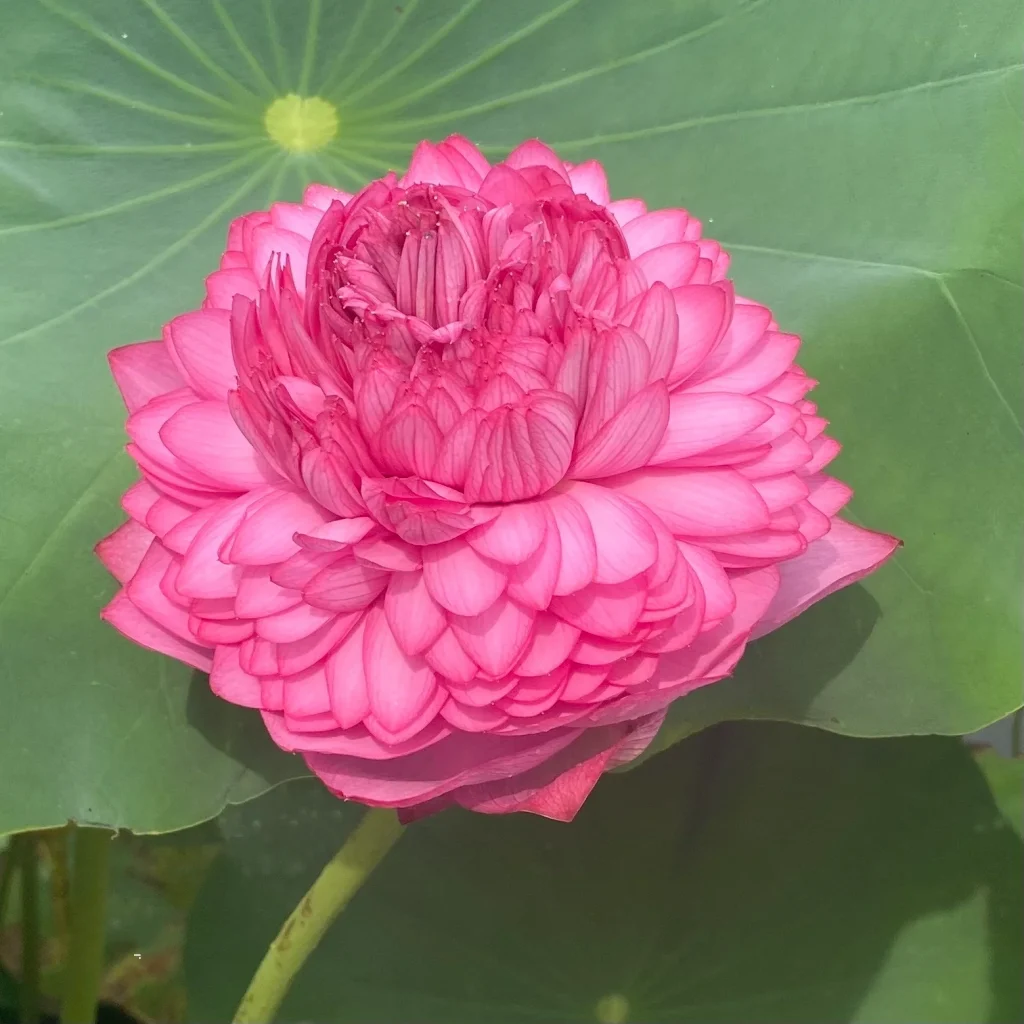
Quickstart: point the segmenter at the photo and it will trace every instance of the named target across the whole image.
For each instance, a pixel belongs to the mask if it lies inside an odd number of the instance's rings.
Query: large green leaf
[[[571,157],[605,160],[617,195],[641,194],[652,204],[686,204],[733,248],[738,283],[806,335],[805,362],[823,381],[819,399],[847,448],[838,468],[857,487],[856,516],[906,538],[904,553],[870,583],[761,646],[739,677],[683,704],[683,731],[723,716],[790,717],[860,734],[971,731],[1019,704],[1020,653],[1017,606],[1022,488],[1018,376],[1012,352],[1019,329],[1019,92],[1024,13],[1017,0],[966,5],[959,0],[679,0],[633,5],[614,0],[352,0],[210,0],[0,0],[0,221],[4,301],[0,310],[0,652],[0,830],[55,824],[70,816],[145,830],[181,827],[301,769],[258,745],[256,716],[215,707],[190,688],[187,671],[131,648],[96,620],[111,587],[88,549],[119,520],[115,497],[133,475],[120,451],[122,413],[102,358],[107,348],[155,335],[162,321],[197,302],[230,215],[326,176],[352,188],[390,163],[403,164],[415,139],[460,129],[497,153],[528,135],[542,135]],[[312,155],[290,154],[268,140],[261,123],[266,106],[287,91],[324,95],[339,108],[340,132],[328,147]]]
[[[494,819],[453,811],[414,825],[342,916],[298,978],[279,1020],[376,1023],[403,1021],[474,1022],[739,1022],[1010,1024],[1021,1019],[1021,842],[997,808],[971,754],[952,738],[856,740],[791,726],[747,723],[716,727],[628,775],[604,780],[578,819],[569,827],[520,815]],[[226,1021],[267,943],[357,815],[309,782],[295,782],[222,817],[226,847],[192,910],[185,956],[190,1018]]]

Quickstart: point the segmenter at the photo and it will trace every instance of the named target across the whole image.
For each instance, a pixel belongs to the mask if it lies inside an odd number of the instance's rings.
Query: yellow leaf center
[[[611,993],[601,998],[597,1003],[595,1009],[595,1016],[599,1024],[624,1024],[628,1021],[630,1010],[629,1001],[620,993]]]
[[[293,93],[276,99],[267,109],[264,116],[264,123],[268,136],[281,147],[291,152],[306,153],[321,149],[334,138],[338,131],[339,122],[337,110],[333,104],[320,97],[302,97]]]

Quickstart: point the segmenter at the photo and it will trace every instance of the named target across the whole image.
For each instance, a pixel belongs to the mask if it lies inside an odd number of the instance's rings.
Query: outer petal
[[[646,276],[650,284],[660,281],[672,289],[687,285],[691,280],[699,258],[699,251],[695,244],[684,242],[673,242],[646,251],[634,261]]]
[[[271,222],[277,227],[285,229],[308,239],[312,238],[319,223],[322,218],[323,212],[315,207],[295,203],[277,202],[270,207]]]
[[[562,553],[560,535],[552,513],[545,507],[545,534],[539,548],[526,560],[511,570],[507,591],[508,595],[527,607],[542,611],[547,608],[553,595],[560,572]]]
[[[426,183],[473,188],[478,187],[482,178],[478,175],[473,175],[471,167],[468,181],[461,165],[448,157],[445,144],[436,145],[428,141],[422,141],[416,146],[406,174],[399,183],[403,189],[418,183]]]
[[[767,634],[798,615],[812,604],[831,593],[860,579],[876,569],[892,555],[901,543],[897,538],[867,530],[836,517],[828,534],[813,543],[798,557],[780,564],[781,582],[778,592],[754,630],[754,637]]]
[[[290,608],[300,603],[302,599],[300,592],[280,587],[270,580],[271,568],[262,566],[244,568],[240,578],[235,603],[235,611],[238,616],[245,618],[253,618],[272,615]]]
[[[229,488],[240,491],[281,480],[280,476],[252,446],[236,425],[224,402],[202,401],[185,406],[171,416],[160,430],[161,439],[173,454],[205,475]]]
[[[768,405],[748,396],[722,393],[692,394],[682,392],[671,396],[667,426],[660,444],[650,460],[653,465],[669,464],[736,440],[771,418],[772,410]]]
[[[160,652],[208,673],[212,667],[212,650],[185,641],[159,626],[138,609],[122,590],[102,611],[101,617],[130,639],[144,647]]]
[[[501,597],[480,614],[465,617],[457,615],[451,616],[451,627],[459,643],[476,663],[488,674],[495,677],[501,676],[508,672],[522,654],[531,636],[534,614],[506,597]]]
[[[589,160],[575,166],[567,166],[568,175],[573,189],[576,193],[585,195],[594,202],[606,207],[610,201],[610,195],[607,177],[601,164],[595,160]]]
[[[325,212],[335,200],[345,205],[353,198],[352,194],[346,193],[325,185],[313,183],[309,185],[304,192],[303,203]]]
[[[800,346],[799,336],[769,331],[757,342],[746,356],[735,365],[724,369],[718,374],[691,386],[692,391],[730,392],[742,394],[751,394],[775,381],[790,367]]]
[[[600,725],[630,720],[659,710],[684,693],[722,678],[730,673],[741,655],[752,628],[771,602],[778,588],[779,574],[774,566],[739,575],[732,580],[737,599],[736,611],[715,628],[699,635],[689,647],[662,656],[647,688],[635,694],[629,694],[595,711],[584,720],[588,725]]]
[[[122,497],[121,506],[130,517],[137,522],[148,525],[147,518],[154,506],[160,499],[160,493],[145,480],[139,480],[129,488]]]
[[[125,428],[133,443],[130,452],[143,470],[149,472],[159,485],[169,483],[177,484],[182,488],[213,492],[233,489],[224,487],[191,465],[184,462],[171,452],[160,433],[174,414],[193,402],[194,396],[190,389],[183,388],[154,399],[128,417]]]
[[[538,736],[498,737],[488,734],[455,733],[425,750],[402,757],[372,761],[350,756],[312,753],[306,756],[308,766],[333,791],[339,795],[375,806],[411,806],[443,795],[462,786],[519,775],[546,760],[571,743],[579,734],[578,730],[562,729]]]
[[[627,636],[634,628],[643,610],[646,598],[646,588],[642,577],[636,577],[622,583],[605,585],[595,583],[575,593],[554,599],[550,608],[554,613],[584,632],[611,639],[616,639]]]
[[[596,565],[594,580],[599,584],[618,584],[642,573],[653,564],[658,554],[657,538],[654,530],[641,510],[631,501],[603,487],[578,481],[567,488],[567,492],[583,509],[592,527],[596,543]]]
[[[327,660],[326,670],[332,713],[341,728],[353,728],[370,713],[370,707],[363,656],[363,646],[366,621],[364,617]]]
[[[510,152],[505,160],[505,164],[518,170],[533,166],[545,166],[554,171],[568,183],[570,179],[563,163],[549,146],[535,139],[531,139],[522,143]]]
[[[728,470],[646,470],[608,481],[609,486],[639,501],[661,518],[667,527],[677,536],[712,537],[748,532],[765,528],[769,520],[767,507],[755,488],[739,474]]]
[[[283,264],[287,258],[297,291],[303,296],[305,288],[307,263],[309,252],[310,240],[292,231],[280,228],[271,223],[258,226],[253,232],[252,244],[247,251],[253,271],[258,281],[263,282],[268,269],[277,254]]]
[[[282,562],[301,551],[294,535],[314,532],[328,521],[328,516],[322,509],[306,496],[290,490],[275,490],[251,505],[231,541],[222,554],[225,559],[242,565],[271,565]]]
[[[579,641],[580,631],[556,616],[543,612],[535,621],[530,643],[514,670],[518,677],[544,675],[553,671],[566,661]]]
[[[557,495],[548,501],[548,507],[553,516],[559,538],[561,556],[557,578],[553,593],[561,595],[566,595],[580,590],[593,582],[597,569],[597,542],[589,519],[581,504],[568,495]]]
[[[498,564],[483,558],[462,539],[458,539],[426,547],[423,551],[423,573],[427,588],[435,601],[450,612],[466,616],[478,615],[493,604],[505,589],[507,577]]]
[[[526,561],[543,542],[548,525],[547,518],[542,503],[526,502],[505,507],[495,519],[469,533],[466,539],[478,553],[495,561],[516,566]]]
[[[343,615],[338,615],[307,636],[296,641],[276,645],[277,661],[282,675],[291,675],[303,672],[327,658],[359,623],[364,616],[360,611]]]
[[[852,495],[852,490],[849,486],[834,478],[828,477],[823,474],[804,480],[810,490],[809,502],[828,516],[833,516],[848,503]]]
[[[688,232],[692,219],[686,211],[681,209],[661,209],[641,215],[623,227],[623,234],[628,244],[631,257],[635,259],[644,253],[660,246],[691,240],[692,231]]]
[[[222,309],[208,309],[184,314],[171,321],[164,329],[164,339],[170,354],[182,376],[203,397],[225,401],[229,392],[237,386],[237,373],[232,355],[229,311]]]
[[[306,638],[333,620],[335,612],[301,603],[289,609],[259,619],[256,628],[257,635],[266,640],[280,644],[292,643]]]
[[[612,202],[608,204],[608,210],[620,227],[624,228],[626,224],[647,212],[646,204],[641,199],[626,199]]]
[[[226,564],[219,559],[218,554],[221,547],[237,527],[246,510],[246,497],[221,507],[199,530],[186,552],[177,584],[180,591],[190,597],[203,598],[232,598],[236,595],[242,568]]]
[[[194,634],[188,612],[175,599],[178,593],[169,586],[168,573],[171,580],[176,580],[177,565],[173,556],[157,542],[149,547],[137,571],[124,589],[133,604],[155,623],[189,643],[199,640]],[[209,642],[203,639],[203,645]]]
[[[476,678],[479,669],[476,663],[467,655],[450,628],[445,630],[434,644],[424,654],[425,659],[437,673],[454,682],[466,685]]]
[[[216,271],[206,278],[207,307],[230,310],[232,306],[235,295],[240,294],[254,301],[258,298],[258,285],[252,271],[246,267],[228,268]]]
[[[445,139],[443,145],[467,162],[482,181],[490,169],[490,163],[475,144],[465,137],[457,134],[453,134]]]
[[[330,709],[330,701],[327,681],[323,664],[283,680],[283,706],[286,719],[307,719],[327,715]],[[333,717],[329,716],[324,721],[329,730],[336,726]]]
[[[368,607],[387,586],[389,574],[375,567],[361,562],[346,553],[335,563],[321,570],[304,588],[303,595],[309,603],[320,608],[343,612],[356,611]]]
[[[163,341],[149,341],[114,349],[107,356],[114,377],[129,412],[134,412],[155,397],[182,387],[185,383]]]
[[[586,730],[574,743],[532,770],[510,778],[459,789],[452,794],[453,802],[477,812],[498,814],[523,811],[564,822],[572,820],[604,772],[638,757],[659,731],[665,712],[658,712],[634,723]]]
[[[120,583],[125,584],[135,573],[154,539],[153,534],[143,526],[133,520],[129,520],[97,544],[95,550],[102,563]]]
[[[384,602],[384,609],[391,629],[399,645],[406,654],[411,656],[420,654],[436,642],[447,626],[447,621],[441,608],[432,598],[425,584],[422,572],[396,572],[390,579]]]
[[[732,293],[730,288],[705,284],[691,284],[673,290],[678,322],[678,343],[675,360],[669,375],[670,384],[682,382],[699,367],[727,327],[731,315]]]
[[[368,613],[363,641],[363,662],[370,708],[373,715],[387,731],[398,733],[411,723],[430,702],[437,690],[434,672],[422,658],[406,655],[396,641],[382,609],[377,606]]]
[[[287,719],[281,715],[264,711],[263,718],[273,741],[285,750],[301,752],[307,755],[307,763],[311,764],[314,756],[327,755],[332,759],[338,755],[361,766],[370,774],[381,767],[380,762],[386,762],[427,749],[447,737],[452,732],[442,720],[436,720],[411,739],[398,742],[382,742],[363,725],[350,729],[332,729],[330,719],[327,715]]]
[[[239,663],[238,647],[221,645],[215,650],[210,678],[210,686],[214,693],[232,703],[251,708],[258,708],[262,706],[260,681],[242,669]]]
[[[625,473],[646,466],[662,444],[670,417],[670,400],[664,381],[658,380],[640,391],[585,444],[578,448],[572,469],[572,475],[577,479],[596,479]]]

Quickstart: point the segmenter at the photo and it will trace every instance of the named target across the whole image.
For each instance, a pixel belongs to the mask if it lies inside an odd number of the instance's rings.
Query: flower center
[[[293,93],[274,100],[264,113],[264,123],[268,136],[281,147],[291,152],[301,153],[312,152],[322,148],[337,135],[339,123],[337,110],[333,104],[320,97],[302,97]]]

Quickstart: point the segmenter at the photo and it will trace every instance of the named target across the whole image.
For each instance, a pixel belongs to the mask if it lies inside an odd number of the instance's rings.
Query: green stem
[[[104,964],[105,936],[105,911],[112,833],[102,829],[68,825],[69,838],[73,838],[73,876],[72,880],[68,955],[64,973],[60,1019],[63,1024],[94,1024]]]
[[[15,875],[18,869],[18,850],[16,842],[13,837],[9,842],[4,858],[3,872],[0,876],[0,932],[2,932],[6,922],[7,906],[9,901]]]
[[[16,836],[21,873],[20,877],[21,905],[21,977],[20,996],[22,1024],[38,1024],[40,1008],[40,955],[39,876],[37,838],[32,832]]]
[[[401,835],[402,827],[393,810],[370,809],[340,849],[331,860],[288,918],[262,960],[235,1014],[234,1024],[270,1024],[296,975],[329,927]]]

